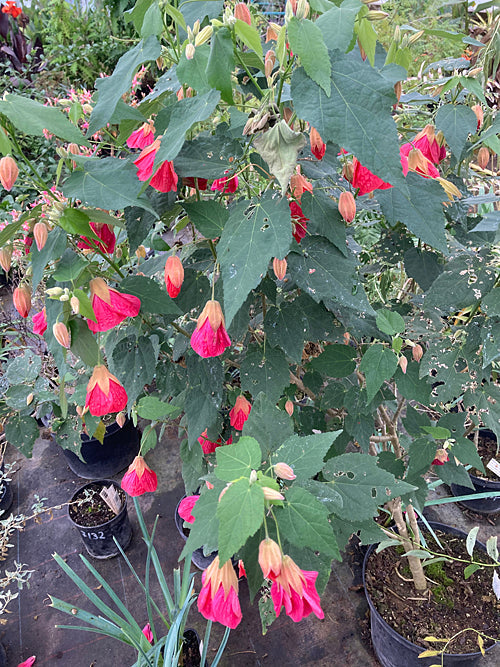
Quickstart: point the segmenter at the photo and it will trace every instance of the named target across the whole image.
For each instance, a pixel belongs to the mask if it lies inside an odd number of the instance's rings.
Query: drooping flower
[[[376,189],[387,189],[392,187],[392,185],[383,181],[383,180],[371,172],[358,161],[356,157],[353,157],[352,162],[353,167],[351,184],[355,188],[360,188],[358,193],[360,196],[371,192]]]
[[[154,134],[155,130],[153,122],[146,122],[131,134],[126,141],[128,148],[137,148],[142,150],[154,142]]]
[[[238,563],[238,579],[242,577],[244,577],[246,578],[247,576],[243,560],[239,558]]]
[[[242,617],[238,594],[238,580],[230,559],[220,567],[218,554],[202,575],[202,588],[198,597],[198,610],[206,619],[218,622],[232,629],[236,628],[240,622]]]
[[[484,113],[482,108],[481,105],[477,104],[472,107],[472,111],[475,113],[477,121],[477,127],[476,131],[479,131],[483,124],[484,118]]]
[[[488,147],[484,146],[482,146],[479,150],[477,156],[477,162],[481,169],[485,169],[487,166],[489,162],[490,158],[490,153]]]
[[[356,202],[351,192],[347,191],[343,191],[339,197],[338,205],[338,209],[342,217],[347,224],[350,224],[354,220],[356,213]]]
[[[238,187],[239,182],[237,175],[230,177],[224,177],[216,180],[212,183],[211,190],[214,191],[219,191],[225,193],[234,193]]]
[[[121,293],[114,289],[108,286],[102,278],[95,278],[90,281],[91,301],[95,316],[97,321],[87,320],[89,328],[93,333],[107,331],[119,324],[128,317],[136,317],[139,312],[141,304],[140,300],[135,296],[128,294]]]
[[[249,401],[241,394],[237,398],[234,406],[231,410],[229,414],[230,418],[230,423],[237,431],[241,431],[245,422],[247,420],[252,407]]]
[[[34,315],[32,319],[33,323],[33,333],[37,334],[41,336],[44,334],[47,329],[46,309],[44,306],[43,310]]]
[[[116,239],[112,226],[105,223],[90,222],[89,225],[94,232],[101,240],[90,239],[84,236],[81,239],[77,244],[79,248],[95,250],[96,246],[101,252],[112,255],[115,249]]]
[[[140,181],[146,181],[151,177],[150,185],[157,190],[164,193],[171,191],[175,191],[177,188],[178,177],[174,170],[173,162],[169,161],[165,161],[153,175],[153,170],[156,153],[160,146],[160,138],[156,138],[152,144],[144,148],[134,163],[138,168],[137,176]]]
[[[0,181],[5,190],[10,191],[15,183],[17,179],[19,171],[16,163],[14,159],[10,156],[0,158]],[[4,10],[5,6],[1,9]]]
[[[282,561],[282,555],[280,547],[275,541],[268,537],[260,541],[258,561],[263,573],[264,579],[272,578],[273,580],[280,575]]]
[[[434,125],[427,124],[422,131],[417,134],[411,142],[403,144],[400,149],[400,153],[407,156],[412,148],[419,149],[425,158],[429,160],[434,164],[439,164],[446,156],[446,149],[442,142],[441,133],[435,134]]]
[[[22,9],[16,5],[15,0],[7,0],[5,4],[2,7],[2,12],[11,15],[15,19],[22,13]],[[34,660],[33,658],[33,662],[29,663],[29,665],[33,665]],[[18,667],[23,667],[25,663],[21,663],[23,664]],[[28,664],[28,661],[25,662]]]
[[[153,644],[154,639],[150,624],[148,623],[147,623],[142,630],[142,632],[150,644]]]
[[[191,346],[195,352],[204,358],[213,357],[221,355],[227,347],[231,346],[231,341],[225,329],[225,322],[221,307],[218,301],[214,300],[208,300],[205,306],[197,321],[197,325],[191,336]]]
[[[164,271],[164,277],[167,290],[168,293],[171,298],[176,298],[180,292],[184,277],[184,269],[181,261],[177,255],[172,255],[167,258]]]
[[[11,267],[11,262],[12,258],[13,250],[12,246],[7,246],[0,249],[0,265],[5,272],[8,273]]]
[[[19,664],[17,667],[32,667],[36,660],[36,656],[31,656],[31,657]]]
[[[200,496],[198,495],[190,495],[192,496],[187,496],[181,500],[180,504],[179,502],[178,512],[181,518],[185,521],[189,523],[194,523],[195,519],[196,518],[192,515],[192,511],[196,503]]]
[[[444,463],[448,462],[449,459],[448,454],[446,450],[442,448],[438,449],[437,449],[435,457],[431,465],[444,465]]]
[[[154,492],[157,488],[157,476],[155,472],[148,467],[143,457],[139,455],[134,460],[123,477],[121,483],[121,487],[132,497],[141,495],[147,492]]]
[[[282,280],[285,278],[287,269],[287,258],[279,259],[275,257],[273,260],[273,270],[277,279]]]
[[[204,454],[209,454],[214,453],[216,448],[222,446],[222,439],[218,438],[216,442],[210,441],[207,437],[207,430],[206,428],[198,439],[198,441],[202,448]],[[232,444],[232,436],[227,439],[226,444],[228,445]]]
[[[125,389],[116,377],[110,373],[108,369],[103,365],[98,365],[94,369],[87,386],[87,392],[85,405],[93,416],[103,416],[115,412],[119,412],[126,408],[128,398]]]
[[[26,285],[22,285],[15,288],[13,294],[13,302],[16,309],[21,316],[21,317],[26,318],[31,310],[31,295],[30,291]]]
[[[277,617],[284,605],[286,614],[295,622],[299,622],[312,612],[320,619],[324,619],[324,613],[321,607],[320,599],[315,586],[318,572],[301,570],[289,555],[284,555],[282,561],[280,572],[276,577],[269,575],[272,580],[271,595]]]
[[[300,206],[297,202],[292,200],[289,203],[291,213],[293,230],[292,234],[298,244],[306,235],[307,229],[307,224],[309,221],[309,219],[305,217]]]
[[[290,189],[295,199],[300,202],[301,195],[306,191],[313,193],[313,184],[305,178],[301,173],[299,164],[297,165],[295,173],[291,176],[290,183]]]
[[[433,163],[423,155],[423,153],[417,148],[411,148],[406,156],[402,151],[403,147],[401,147],[400,158],[404,176],[406,176],[410,170],[421,175],[425,178],[439,178],[439,172]]]
[[[326,145],[323,141],[318,131],[313,127],[311,127],[310,134],[310,143],[311,151],[315,156],[318,160],[322,160],[325,154],[326,150]]]

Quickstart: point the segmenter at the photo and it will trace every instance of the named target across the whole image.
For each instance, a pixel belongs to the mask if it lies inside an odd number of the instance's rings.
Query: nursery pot
[[[451,483],[451,491],[454,496],[459,496],[470,495],[475,493],[496,492],[500,492],[500,476],[498,481],[475,476],[469,473],[470,479],[474,487],[474,489]],[[477,513],[485,515],[500,513],[500,496],[494,497],[460,501],[460,505]],[[478,434],[496,439],[495,434],[491,430],[481,429]]]
[[[132,536],[132,530],[127,511],[127,504],[126,499],[123,502],[120,512],[111,519],[99,525],[93,526],[89,526],[83,525],[72,518],[70,512],[70,506],[68,506],[68,516],[72,524],[77,528],[83,542],[87,551],[93,558],[100,559],[106,559],[111,558],[119,554],[120,552],[114,540],[115,537],[123,550],[129,546]],[[95,483],[103,487],[113,485],[117,491],[122,492],[118,484],[111,480],[97,480],[99,481],[89,483],[80,488],[73,496],[70,502],[74,502],[78,496],[83,490],[92,487]]]
[[[181,654],[183,660],[182,664],[186,667],[201,667],[201,659],[200,638],[196,630],[188,628],[183,633],[184,642],[182,647]],[[205,662],[204,667],[209,667],[209,663],[206,659]]]
[[[369,547],[364,558],[362,574],[364,589],[370,612],[371,637],[375,653],[382,667],[430,667],[440,662],[440,656],[418,658],[419,654],[426,649],[413,643],[403,637],[382,618],[371,599],[366,587],[365,577],[368,560],[377,546],[376,544]],[[473,667],[483,655],[479,652],[461,654],[444,654],[444,667]],[[434,530],[438,530],[467,539],[467,534],[460,530],[437,522],[428,522]],[[476,546],[486,552],[486,546],[476,541]],[[496,645],[484,649],[488,651]]]
[[[100,479],[113,476],[128,467],[139,452],[140,440],[138,430],[128,418],[122,428],[115,422],[107,427],[103,443],[82,433],[81,454],[83,461],[72,451],[68,449],[63,449],[63,453],[71,470],[78,476],[87,479]]]
[[[194,551],[191,559],[193,564],[200,570],[205,570],[210,565],[217,555],[217,552],[213,552],[205,556],[202,547]],[[179,533],[185,542],[187,540],[187,536],[184,531],[184,522],[178,512],[179,506],[183,499],[182,497],[177,506],[175,512],[175,523]]]
[[[4,646],[0,642],[0,667],[7,667],[7,657],[6,652]]]

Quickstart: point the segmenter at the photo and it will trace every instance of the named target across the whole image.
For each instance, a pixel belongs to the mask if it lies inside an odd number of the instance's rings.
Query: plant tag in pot
[[[487,464],[487,468],[488,468],[492,471],[498,476],[500,477],[500,462],[495,459],[491,459]]]
[[[105,487],[101,490],[100,495],[113,512],[118,515],[121,509],[121,500],[115,487],[111,485],[109,487]]]

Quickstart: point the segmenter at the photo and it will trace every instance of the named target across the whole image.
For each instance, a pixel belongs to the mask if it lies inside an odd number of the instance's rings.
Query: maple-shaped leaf
[[[299,151],[305,146],[306,142],[304,135],[294,131],[289,127],[285,120],[281,120],[274,127],[254,139],[254,146],[263,159],[267,162],[271,173],[276,177],[282,188],[282,194],[284,194],[287,188],[296,164]]]

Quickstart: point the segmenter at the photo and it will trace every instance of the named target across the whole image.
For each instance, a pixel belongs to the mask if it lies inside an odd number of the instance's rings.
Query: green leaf
[[[222,99],[229,104],[233,104],[232,87],[232,81],[231,76],[236,64],[233,50],[233,46],[230,31],[226,28],[221,28],[212,36],[210,54],[206,71],[207,75],[207,79],[210,86],[220,91]]]
[[[383,505],[389,500],[405,493],[412,491],[415,487],[395,478],[392,474],[378,467],[376,458],[368,454],[348,453],[333,458],[328,461],[323,469],[323,474],[337,492],[342,496],[343,502],[342,508],[335,511],[337,515],[348,520],[362,521],[377,515],[378,507]]]
[[[491,535],[486,542],[486,547],[488,555],[496,562],[499,562],[498,539],[498,535]],[[498,599],[498,594],[497,597]]]
[[[195,522],[190,525],[190,531],[188,539],[184,548],[179,558],[180,561],[188,554],[201,547],[205,547],[206,552],[212,552],[217,550],[218,535],[219,529],[219,521],[217,515],[217,510],[219,506],[218,497],[222,489],[216,486],[214,489],[203,492],[196,503],[192,513],[195,518]]]
[[[212,239],[220,236],[229,217],[229,211],[215,200],[208,200],[204,201],[183,202],[182,206],[198,231],[207,238]]]
[[[184,17],[180,11],[174,6],[169,4],[163,6],[163,8],[170,17],[173,18],[176,23],[186,31],[187,26]]]
[[[241,155],[241,147],[239,142],[227,136],[223,137],[215,135],[210,137],[201,136],[190,142],[186,142],[175,161],[175,169],[179,176],[185,177],[190,176],[204,178],[221,178],[225,172],[234,172],[234,159]]]
[[[163,30],[163,17],[158,2],[153,2],[146,12],[142,24],[140,32],[141,38],[145,39],[151,35],[159,36]],[[171,8],[168,4],[167,6],[167,10]]]
[[[328,241],[321,237],[305,237],[299,247],[288,256],[289,271],[293,275],[298,286],[317,302],[323,300],[327,308],[332,309],[337,303],[343,306],[347,306],[365,314],[373,314],[374,312],[369,304],[363,288],[360,284],[357,274],[357,261],[352,253],[347,258]]]
[[[78,298],[79,306],[79,314],[95,322],[97,321],[95,314],[92,307],[91,302],[89,298],[86,293],[79,289],[73,290],[73,295]]]
[[[147,236],[154,226],[156,221],[160,216],[165,224],[169,224],[181,209],[176,203],[176,192],[161,193],[161,192],[154,191],[143,196],[148,199],[153,209],[145,210],[136,206],[129,206],[125,208],[125,225],[130,246],[130,253],[134,252]]]
[[[286,198],[280,199],[274,197],[272,192],[267,192],[258,200],[243,200],[233,206],[217,247],[224,286],[224,305],[227,327],[231,324],[233,318],[246,299],[248,293],[260,283],[262,277],[267,271],[269,261],[274,257],[286,257],[290,245],[292,234],[290,211]]]
[[[260,36],[258,30],[252,25],[248,25],[244,20],[236,19],[234,26],[236,34],[248,48],[254,51],[262,61],[263,58],[263,50]]]
[[[405,328],[405,324],[403,318],[398,312],[385,309],[377,311],[376,324],[380,331],[390,336],[404,332]]]
[[[285,387],[289,385],[290,381],[290,377],[289,366],[286,360],[284,353],[279,349],[266,346],[265,351],[256,345],[250,345],[244,359],[241,363],[241,387],[243,391],[249,391],[253,396],[263,391],[271,402],[277,402],[282,394]]]
[[[82,236],[83,234],[89,238],[98,239],[95,233],[90,226],[90,220],[89,216],[79,209],[73,208],[66,208],[63,212],[59,219],[59,224],[63,229],[71,234]]]
[[[220,98],[219,91],[212,90],[207,93],[190,98],[185,98],[177,102],[173,108],[168,108],[170,116],[168,127],[162,137],[160,146],[155,156],[154,171],[166,160],[171,161],[178,155],[184,143],[186,132],[196,123],[206,120],[211,115],[218,103]],[[154,124],[159,132],[163,132],[162,113],[160,111]]]
[[[264,518],[264,494],[262,488],[256,484],[251,485],[248,479],[241,479],[228,487],[217,506],[217,517],[219,521],[219,554],[220,562],[223,563],[233,556],[260,527]]]
[[[141,311],[147,313],[155,313],[164,315],[174,319],[182,313],[176,304],[160,286],[155,280],[142,276],[128,276],[120,283],[119,287],[121,292],[131,294],[137,297],[141,300]]]
[[[424,291],[428,290],[434,281],[440,274],[443,268],[439,261],[439,256],[434,253],[416,248],[412,248],[404,254],[404,268],[409,277],[414,279]]]
[[[216,422],[222,402],[223,392],[223,370],[220,358],[202,359],[197,356],[189,356],[187,361],[188,377],[188,392],[186,398],[185,409],[188,421],[188,438],[189,446],[192,447],[205,429],[209,428]]]
[[[442,131],[449,146],[457,160],[459,160],[466,143],[469,134],[476,134],[477,119],[473,110],[468,106],[461,104],[446,104],[438,108],[435,119],[435,124],[437,129]]]
[[[321,354],[310,362],[310,366],[322,374],[332,378],[340,378],[347,377],[353,373],[356,367],[356,363],[355,359],[357,355],[356,350],[348,345],[338,344],[333,344],[327,346]]]
[[[11,143],[7,135],[2,128],[0,132],[0,152],[3,156],[7,156],[12,153],[12,148]]]
[[[385,190],[377,191],[376,195],[384,214],[391,225],[401,222],[414,234],[425,243],[442,252],[447,253],[445,230],[445,221],[442,202],[445,198],[444,190],[438,182],[431,179],[426,179],[415,173],[408,173],[404,183],[400,183],[395,187]]]
[[[429,403],[432,388],[429,383],[426,377],[419,378],[419,364],[416,362],[409,361],[405,375],[399,367],[394,376],[397,385],[398,391],[401,395],[409,400],[416,401],[425,405]]]
[[[479,525],[471,529],[468,534],[466,540],[466,546],[467,552],[472,559],[473,555],[473,552],[479,530]]]
[[[422,431],[430,435],[435,439],[446,439],[451,436],[451,432],[446,428],[442,426],[423,426]]]
[[[359,13],[357,22],[355,24],[355,31],[358,37],[360,43],[366,54],[371,65],[373,66],[375,62],[375,58],[377,39],[377,33],[371,22],[365,17],[368,13],[368,7],[365,5]]]
[[[284,119],[282,119],[270,129],[256,136],[254,140],[253,145],[262,158],[267,162],[270,171],[277,179],[281,186],[283,196],[284,196],[292,174],[296,166],[298,153],[307,144],[304,135],[300,132],[296,132],[292,130]]]
[[[128,396],[128,410],[143,389],[145,385],[149,384],[153,379],[155,371],[157,358],[157,354],[150,339],[145,336],[136,337],[135,335],[130,335],[122,339],[115,345],[112,354],[113,368],[117,377],[122,384],[126,387]]]
[[[139,197],[143,184],[137,177],[137,169],[131,162],[118,158],[109,157],[97,160],[90,160],[85,163],[83,171],[74,171],[63,185],[63,191],[66,197],[81,200],[89,205],[109,210],[114,210],[124,208],[128,206],[134,206],[148,210],[157,218],[157,214],[151,206],[148,199],[144,196]]]
[[[66,249],[67,245],[67,236],[64,230],[59,228],[55,228],[49,232],[44,248],[39,251],[35,243],[31,248],[32,278],[32,289],[35,290],[42,279],[46,265],[50,262],[61,257]]]
[[[180,412],[180,410],[177,406],[169,404],[155,396],[145,396],[140,399],[136,407],[137,413],[141,418],[153,421],[158,421],[163,419],[166,417],[172,417],[176,412],[177,416]]]
[[[352,41],[356,16],[363,5],[359,0],[345,0],[340,5],[332,7],[316,20],[316,26],[321,30],[326,47],[331,50],[337,49],[345,53]]]
[[[150,427],[144,430],[141,437],[140,448],[141,455],[145,455],[149,451],[155,448],[157,444],[158,437],[155,429]]]
[[[75,281],[86,267],[89,264],[85,260],[72,250],[67,248],[58,262],[55,270],[52,275],[57,281],[64,282]]]
[[[463,465],[471,465],[480,471],[484,473],[484,468],[482,460],[478,453],[478,452],[473,441],[463,437],[456,437],[454,443],[453,442],[452,453]]]
[[[402,175],[396,127],[391,115],[392,106],[395,102],[393,85],[369,65],[337,51],[333,51],[330,56],[332,71],[332,88],[330,97],[300,68],[293,73],[291,84],[292,97],[297,115],[315,127],[325,142],[330,141],[355,154],[363,165],[385,181],[394,184],[402,180]],[[379,140],[381,136],[385,137],[383,143]]]
[[[481,308],[490,318],[493,316],[500,316],[500,287],[495,287],[483,298],[481,304]]]
[[[223,9],[224,4],[223,0],[197,0],[193,2],[189,0],[185,0],[179,3],[179,7],[187,25],[192,26],[198,18],[202,24],[204,18],[207,17],[209,20],[215,18],[219,17]]]
[[[0,113],[8,117],[17,129],[28,135],[43,136],[44,129],[64,140],[82,145],[89,146],[88,142],[77,127],[70,122],[60,109],[44,105],[28,97],[7,93],[0,101]]]
[[[475,572],[479,569],[481,569],[481,565],[477,563],[472,563],[465,567],[464,572],[464,578],[467,579]]]
[[[334,431],[306,436],[305,437],[294,435],[287,439],[272,455],[271,460],[272,464],[283,462],[291,466],[296,477],[295,483],[300,483],[312,477],[321,470],[324,464],[324,458],[341,431]]]
[[[22,226],[25,221],[24,219],[20,219],[17,221],[8,223],[5,228],[0,231],[0,247],[4,246],[9,240],[11,240]]]
[[[216,459],[217,463],[216,472],[217,477],[222,481],[231,482],[240,477],[249,477],[252,470],[260,467],[261,461],[261,449],[259,444],[254,438],[248,437],[241,437],[237,443],[226,447],[219,447],[216,451]]]
[[[204,44],[196,47],[194,57],[189,61],[183,52],[176,68],[176,73],[180,83],[191,88],[201,94],[208,92],[211,88],[208,82],[206,72],[210,51],[208,44]]]
[[[95,337],[90,330],[86,321],[80,318],[69,320],[69,326],[71,333],[71,352],[81,359],[87,366],[93,367],[99,364],[99,349]]]
[[[271,307],[267,312],[264,321],[264,329],[267,339],[272,346],[279,346],[295,363],[300,363],[304,346],[304,341],[308,335],[307,324],[305,327],[303,320],[299,317],[295,307],[295,303],[282,302],[279,308]]]
[[[16,448],[27,458],[31,458],[34,444],[39,435],[39,429],[36,420],[29,416],[22,416],[16,415],[5,422],[4,426],[6,441]]]
[[[485,368],[491,363],[499,358],[500,358],[500,322],[496,322],[489,320],[481,326],[481,333],[483,344],[482,353],[483,351],[483,368]]]
[[[348,251],[346,243],[346,227],[338,210],[338,203],[324,192],[319,190],[311,192],[304,192],[301,198],[301,207],[305,217],[309,218],[308,229],[312,234],[317,234],[326,238],[345,256],[348,256]]]
[[[398,360],[393,351],[379,344],[375,344],[370,346],[364,354],[361,361],[360,370],[365,376],[366,380],[367,399],[370,403],[382,385],[385,380],[389,380],[394,374],[398,366]]]
[[[262,458],[266,458],[276,447],[293,434],[293,425],[292,420],[284,410],[280,410],[266,397],[264,393],[260,393],[253,402],[252,409],[249,416],[243,427],[243,436],[249,436],[253,437],[260,443],[262,451]]]
[[[306,547],[341,561],[338,547],[326,509],[314,496],[304,489],[295,486],[286,492],[286,504],[280,512],[276,511],[280,533],[286,535],[286,539],[297,546]]]
[[[161,55],[161,46],[155,35],[151,35],[146,39],[141,41],[134,47],[125,53],[119,60],[111,76],[97,79],[95,85],[98,91],[98,99],[90,117],[87,136],[91,136],[103,127],[110,119],[120,99],[130,88],[134,74],[139,66],[148,61],[155,60]],[[122,206],[103,206],[109,209],[123,207]]]
[[[287,28],[287,33],[291,49],[296,56],[298,56],[303,67],[308,76],[322,88],[328,97],[330,97],[331,91],[331,66],[326,46],[324,41],[322,32],[316,24],[307,19],[300,20],[293,16],[288,23]]]

